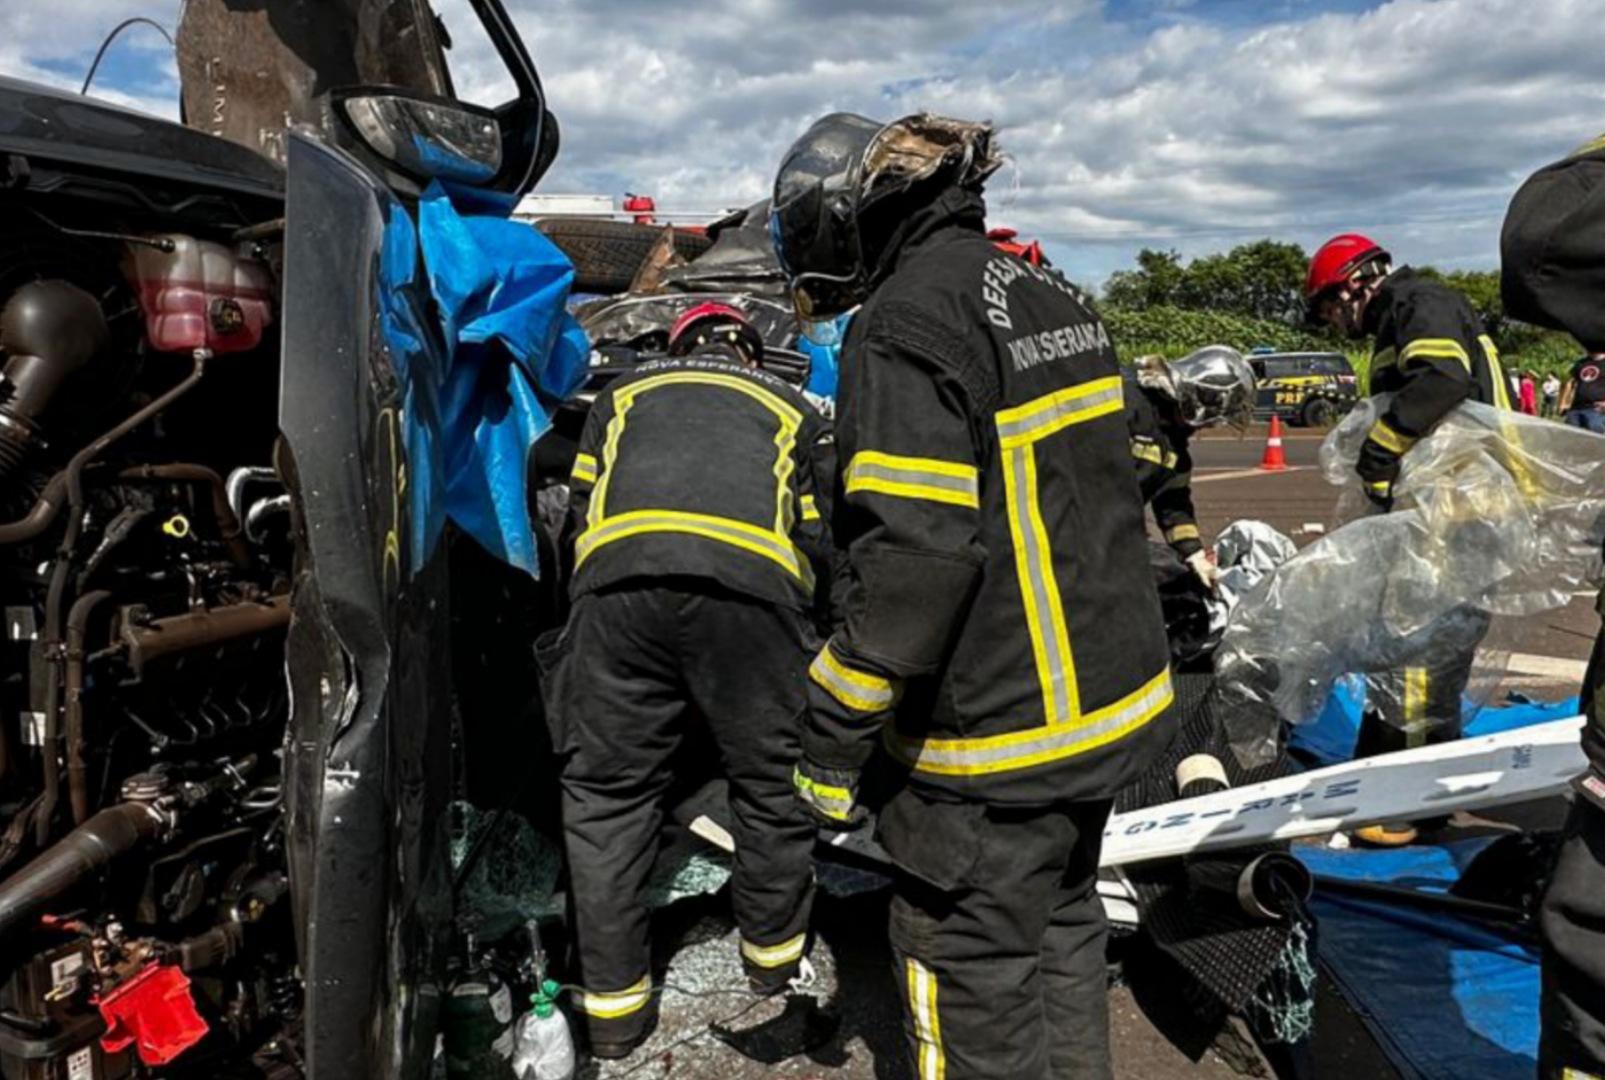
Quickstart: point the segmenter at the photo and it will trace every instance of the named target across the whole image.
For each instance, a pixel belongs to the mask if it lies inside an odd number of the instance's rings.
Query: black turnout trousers
[[[1540,921],[1543,943],[1541,1007],[1540,1076],[1545,1080],[1584,1080],[1605,1077],[1605,810],[1579,796],[1571,811],[1562,848],[1541,906]]]
[[[1108,1021],[1105,916],[1096,888],[1102,834],[1112,806],[1108,801],[1026,807],[936,801],[904,788],[881,814],[880,839],[901,868],[889,920],[896,984],[904,998],[903,1016],[918,1080],[1109,1080],[1111,1074]]]
[[[1366,676],[1367,702],[1360,729],[1355,756],[1361,758],[1459,740],[1463,733],[1463,696],[1469,684],[1479,648],[1491,625],[1490,615],[1476,608],[1463,606],[1452,610],[1398,646],[1406,652],[1399,668]]]
[[[1582,740],[1591,768],[1579,784],[1565,830],[1563,844],[1540,907],[1540,928],[1543,941],[1539,1073],[1542,1080],[1605,1080],[1605,712],[1599,689],[1605,677],[1605,635],[1603,631],[1596,641],[1584,685],[1580,707],[1589,721]],[[1599,606],[1605,611],[1604,593]]]
[[[744,967],[757,982],[771,987],[795,974],[805,948],[813,890],[812,850],[816,829],[792,791],[791,775],[798,757],[805,670],[815,644],[800,612],[722,591],[710,583],[678,578],[672,584],[622,585],[585,595],[575,605],[547,683],[561,768],[562,804],[583,993],[580,1008],[592,1041],[615,1043],[632,1040],[650,1025],[657,1009],[650,977],[649,913],[644,898],[663,820],[662,797],[671,780],[668,765],[692,712],[707,722],[729,782],[736,851],[732,891]]]

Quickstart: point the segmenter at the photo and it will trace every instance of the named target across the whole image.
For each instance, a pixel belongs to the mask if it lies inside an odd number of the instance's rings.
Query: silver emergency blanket
[[[1242,520],[1231,524],[1218,535],[1215,546],[1216,563],[1222,572],[1217,590],[1207,601],[1210,613],[1211,640],[1218,642],[1230,620],[1231,613],[1257,584],[1297,554],[1296,543],[1264,521]]]
[[[1306,723],[1318,716],[1336,680],[1349,673],[1387,673],[1428,655],[1476,645],[1490,615],[1527,616],[1564,606],[1576,592],[1599,585],[1605,526],[1605,436],[1469,402],[1460,406],[1406,454],[1392,513],[1357,517],[1310,545],[1252,588],[1231,613],[1216,659],[1217,683],[1226,703],[1270,703],[1285,723]],[[1327,439],[1320,454],[1325,479],[1347,489],[1340,503],[1340,518],[1363,512],[1366,503],[1353,467],[1368,431],[1389,404],[1385,395],[1361,403]],[[1265,710],[1228,709],[1228,728],[1234,751],[1247,762],[1267,760],[1275,751],[1280,732],[1256,721]]]

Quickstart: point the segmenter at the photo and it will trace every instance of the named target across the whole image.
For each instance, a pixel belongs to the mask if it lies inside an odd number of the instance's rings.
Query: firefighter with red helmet
[[[1509,391],[1496,348],[1469,302],[1454,290],[1407,267],[1394,268],[1389,252],[1368,237],[1353,233],[1336,236],[1317,251],[1310,264],[1305,290],[1309,318],[1354,339],[1373,338],[1370,393],[1392,395],[1388,407],[1372,426],[1356,465],[1366,494],[1381,512],[1392,509],[1395,484],[1407,455],[1454,407],[1467,400],[1510,409]],[[1477,647],[1488,630],[1488,615],[1468,606],[1452,610],[1418,636],[1423,643],[1400,670],[1368,676],[1367,704],[1356,755],[1365,756],[1461,737],[1461,702]],[[1408,844],[1417,834],[1409,825],[1380,825],[1359,831],[1359,838],[1378,844]]]
[[[754,991],[780,992],[804,967],[812,897],[814,825],[791,791],[809,659],[818,646],[812,615],[831,578],[825,524],[834,472],[830,426],[796,388],[762,368],[763,341],[737,308],[704,303],[687,311],[672,328],[669,358],[644,363],[600,393],[590,410],[573,468],[565,543],[573,609],[561,634],[538,649],[557,757],[582,991],[574,999],[595,1057],[623,1058],[647,1038],[656,1022],[658,993],[652,982],[645,892],[658,845],[671,760],[694,713],[709,729],[728,777],[736,853],[731,893],[744,968]]]
[[[764,343],[762,337],[739,309],[729,304],[717,302],[706,302],[691,307],[676,319],[670,330],[667,349],[669,356],[680,357],[692,355],[718,356],[750,366],[761,366],[764,356]]]

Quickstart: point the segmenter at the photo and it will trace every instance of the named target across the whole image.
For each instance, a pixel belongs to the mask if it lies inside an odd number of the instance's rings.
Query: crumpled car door
[[[431,319],[414,218],[377,177],[342,151],[296,134],[287,144],[287,196],[281,420],[285,449],[280,465],[296,495],[298,555],[288,658],[293,708],[285,751],[287,843],[306,993],[305,1055],[311,1077],[411,1078],[429,1074],[451,914],[447,805],[452,791],[449,651],[440,647],[449,612],[439,487],[427,477],[430,440],[439,433],[438,396],[445,351]]]

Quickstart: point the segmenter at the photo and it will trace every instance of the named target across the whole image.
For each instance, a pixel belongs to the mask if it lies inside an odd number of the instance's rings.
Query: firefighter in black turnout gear
[[[1595,644],[1582,692],[1582,709],[1587,721],[1581,738],[1589,769],[1575,781],[1575,793],[1562,848],[1540,908],[1540,926],[1543,942],[1539,1071],[1541,1080],[1598,1080],[1605,1077],[1605,635],[1603,631]],[[1570,333],[1592,353],[1605,353],[1605,140],[1604,136],[1565,159],[1538,172],[1519,190],[1507,214],[1502,239],[1502,291],[1505,308],[1513,318]],[[1604,592],[1597,606],[1605,614]]]
[[[1354,338],[1373,337],[1370,392],[1393,394],[1390,406],[1371,428],[1356,467],[1367,495],[1380,512],[1392,509],[1395,484],[1408,451],[1460,403],[1469,400],[1509,410],[1509,389],[1495,346],[1469,302],[1457,292],[1406,267],[1394,270],[1389,253],[1363,235],[1343,234],[1326,243],[1313,258],[1306,286],[1310,317]],[[1367,701],[1356,752],[1361,757],[1461,738],[1463,698],[1478,647],[1489,629],[1488,614],[1470,606],[1453,609],[1417,635],[1421,642],[1401,669],[1367,677]],[[1411,842],[1417,835],[1413,826],[1383,824],[1359,830],[1355,835],[1370,843],[1393,846]]]
[[[1103,912],[1094,887],[1102,833],[1114,793],[1145,768],[1173,734],[1168,648],[1143,536],[1142,504],[1132,480],[1121,377],[1107,333],[1084,294],[1055,273],[998,250],[985,239],[982,184],[997,166],[989,127],[919,115],[887,125],[840,113],[820,120],[789,150],[778,175],[770,225],[800,313],[821,319],[863,301],[844,342],[837,432],[843,496],[834,513],[835,542],[848,552],[843,625],[813,659],[797,793],[827,824],[857,821],[859,776],[878,746],[900,783],[880,813],[878,837],[899,867],[890,932],[915,1075],[925,1080],[1109,1076]]]
[[[776,992],[797,974],[805,955],[812,894],[814,825],[791,791],[807,665],[818,641],[809,619],[817,583],[830,580],[823,520],[834,469],[828,425],[795,389],[752,363],[761,345],[735,312],[695,309],[670,348],[690,355],[644,364],[600,393],[590,412],[573,469],[567,538],[572,566],[572,612],[560,640],[543,655],[554,742],[561,761],[562,809],[583,988],[576,1002],[597,1057],[622,1057],[646,1038],[657,1020],[644,893],[657,851],[670,761],[692,711],[709,727],[729,781],[736,853],[732,892],[743,964],[754,990]]]
[[[1143,500],[1152,507],[1157,524],[1166,542],[1206,588],[1215,589],[1221,574],[1206,552],[1193,504],[1191,438],[1200,429],[1225,424],[1243,427],[1251,417],[1256,383],[1252,369],[1237,351],[1223,346],[1209,346],[1172,363],[1159,356],[1139,357],[1125,373],[1126,414],[1132,455]]]

